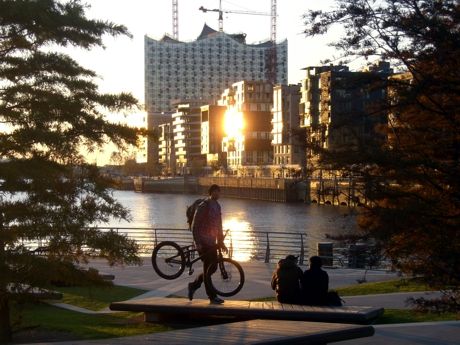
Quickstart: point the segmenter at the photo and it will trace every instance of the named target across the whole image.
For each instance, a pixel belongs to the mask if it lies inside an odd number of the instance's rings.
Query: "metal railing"
[[[281,259],[290,254],[299,256],[299,264],[303,264],[308,256],[308,252],[306,244],[307,235],[305,233],[283,232],[257,231],[230,231],[225,239],[225,243],[229,250],[229,254],[237,260],[246,261],[254,260],[267,262],[276,262]],[[155,245],[163,241],[173,241],[182,246],[193,244],[192,233],[187,229],[168,228],[132,227],[97,227],[102,231],[114,231],[121,234],[125,234],[129,238],[134,240],[139,244],[141,255],[150,255]]]

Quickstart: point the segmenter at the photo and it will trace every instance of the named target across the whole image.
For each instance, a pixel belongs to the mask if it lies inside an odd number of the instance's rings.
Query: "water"
[[[300,234],[306,234],[305,243],[307,255],[316,254],[317,242],[331,241],[326,238],[326,234],[337,235],[356,230],[356,221],[349,208],[345,207],[308,205],[299,203],[291,204],[239,199],[223,198],[219,200],[222,208],[223,225],[224,229],[231,229],[234,247],[255,246],[255,242],[259,241],[258,232],[276,232]],[[121,227],[187,228],[185,212],[187,206],[199,197],[195,195],[165,194],[146,194],[129,191],[115,191],[114,195],[121,204],[130,209],[132,218],[131,222],[113,220],[108,224],[102,224],[100,226]],[[299,241],[300,236],[285,235],[286,242]],[[238,260],[248,260],[250,255],[240,253]],[[145,237],[151,236],[151,233],[145,233]]]

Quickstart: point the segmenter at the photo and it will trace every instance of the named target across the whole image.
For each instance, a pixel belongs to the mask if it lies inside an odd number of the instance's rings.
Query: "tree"
[[[77,265],[95,256],[107,259],[110,264],[125,263],[139,263],[136,243],[124,236],[111,232],[102,232],[89,226],[98,221],[107,221],[109,217],[128,218],[128,211],[114,200],[108,189],[109,185],[98,173],[97,167],[87,164],[80,153],[85,149],[91,151],[110,141],[121,147],[136,143],[136,132],[130,128],[108,122],[103,115],[104,111],[115,111],[137,107],[137,102],[131,94],[101,94],[94,82],[95,73],[82,67],[68,55],[62,52],[64,47],[72,46],[87,49],[102,45],[103,35],[129,35],[125,27],[104,21],[86,19],[84,6],[77,0],[68,1],[46,0],[37,1],[19,0],[5,0],[0,2],[0,260],[0,342],[11,340],[10,304],[13,299],[25,298],[30,287],[47,288],[54,281],[70,283],[100,282],[96,275],[80,270]],[[37,248],[41,242],[43,247]]]
[[[375,141],[372,145],[359,145],[345,154],[330,152],[323,154],[321,162],[335,168],[358,172],[363,176],[365,196],[370,203],[359,213],[358,222],[365,234],[373,237],[380,243],[398,268],[404,272],[422,276],[430,287],[448,290],[449,304],[459,311],[460,301],[460,186],[459,143],[460,135],[459,98],[460,44],[458,18],[460,14],[458,1],[419,0],[336,0],[336,8],[329,11],[311,11],[305,15],[306,34],[311,36],[325,33],[335,24],[343,27],[343,37],[331,44],[348,59],[369,59],[382,58],[390,61],[403,73],[388,79],[388,102],[378,110],[388,113],[388,121],[375,129],[379,133],[383,133],[387,139],[382,142]]]

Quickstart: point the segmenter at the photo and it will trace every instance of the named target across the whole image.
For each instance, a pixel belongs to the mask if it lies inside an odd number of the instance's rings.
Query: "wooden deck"
[[[227,345],[236,344],[322,344],[370,336],[374,335],[374,330],[372,326],[367,326],[340,324],[293,321],[255,320],[239,322],[187,329],[176,331],[152,334],[144,343],[163,344],[167,345],[186,344],[223,344]]]
[[[328,322],[349,323],[366,324],[383,314],[383,308],[346,306],[342,307],[319,307],[285,304],[270,301],[266,302],[234,301],[228,299],[223,305],[216,305],[210,304],[208,300],[202,299],[195,299],[191,301],[181,298],[153,298],[115,302],[110,305],[111,310],[125,311],[144,312],[146,316],[146,321],[156,321],[162,318],[172,318],[177,319],[191,317],[200,319],[206,317],[224,317],[247,320],[254,319],[269,319]]]

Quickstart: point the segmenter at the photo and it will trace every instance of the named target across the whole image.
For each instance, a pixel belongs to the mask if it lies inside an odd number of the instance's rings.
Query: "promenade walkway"
[[[450,322],[438,322],[388,325],[374,325],[375,333],[373,337],[341,342],[336,344],[353,344],[362,345],[366,344],[379,345],[387,344],[404,345],[460,345],[460,320]],[[114,284],[141,288],[149,291],[137,298],[154,297],[165,297],[171,295],[185,297],[187,292],[186,288],[188,283],[193,279],[185,272],[183,276],[173,281],[167,281],[156,276],[150,264],[150,258],[145,258],[143,266],[111,267],[102,261],[92,261],[89,266],[96,268],[101,272],[115,275]],[[230,299],[237,300],[254,299],[273,295],[270,285],[271,274],[275,268],[275,264],[268,264],[257,262],[242,263],[246,276],[245,286],[240,293]],[[406,308],[405,302],[408,297],[415,297],[427,294],[422,292],[420,293],[406,293],[345,297],[346,305],[363,305],[388,308]],[[354,284],[363,277],[364,271],[351,269],[327,269],[330,279],[330,287],[335,288]],[[122,345],[136,343],[140,345],[152,343],[150,335],[143,336],[94,341],[94,344],[115,344]],[[378,270],[366,273],[367,281],[383,281],[397,278],[396,274]],[[91,342],[85,341],[80,342],[54,343],[58,345],[83,345]],[[196,298],[205,298],[204,287],[196,292]],[[195,266],[195,274],[199,273],[200,267]]]
[[[194,279],[195,275],[202,271],[199,263],[194,265],[195,273],[190,277],[186,270],[182,276],[174,280],[169,281],[158,277],[153,270],[150,262],[150,258],[144,258],[142,266],[111,267],[104,261],[96,260],[91,262],[90,266],[98,269],[101,273],[112,274],[115,276],[114,284],[133,287],[150,291],[146,294],[138,298],[153,297],[165,297],[171,295],[185,297],[187,293],[187,284]],[[277,264],[272,263],[252,262],[242,262],[241,264],[245,272],[245,284],[242,290],[235,296],[227,299],[241,300],[254,299],[264,297],[273,296],[274,292],[271,288],[270,283],[272,274]],[[358,269],[326,269],[330,278],[330,289],[356,284],[358,279],[362,278],[364,274],[364,270]],[[397,274],[379,270],[368,271],[366,277],[368,282],[377,281],[383,281],[397,278]],[[196,298],[206,298],[204,287],[196,292]]]

